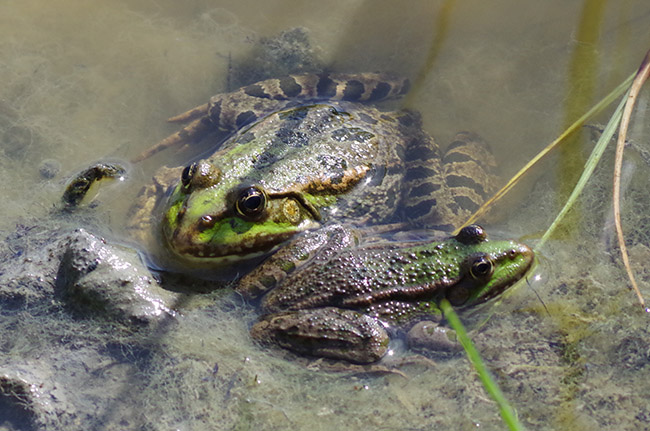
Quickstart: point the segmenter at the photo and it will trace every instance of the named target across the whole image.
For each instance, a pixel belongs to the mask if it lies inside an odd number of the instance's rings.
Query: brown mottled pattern
[[[341,176],[335,178],[329,176],[312,180],[306,190],[310,193],[330,193],[333,191],[337,193],[342,193],[354,187],[365,175],[370,168],[367,166],[358,166],[341,172]]]

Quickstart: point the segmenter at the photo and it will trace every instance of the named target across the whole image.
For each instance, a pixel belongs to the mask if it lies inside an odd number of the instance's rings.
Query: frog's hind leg
[[[205,116],[208,112],[209,107],[209,103],[208,103],[198,106],[187,111],[167,119],[168,122],[187,122],[195,119],[200,116]]]
[[[443,174],[453,200],[458,206],[458,215],[463,218],[462,222],[480,207],[494,190],[495,180],[494,170],[496,166],[496,162],[487,143],[477,134],[469,132],[459,132],[447,149],[442,161]]]
[[[149,148],[131,160],[136,163],[146,159],[163,150],[190,141],[197,140],[212,130],[213,126],[208,116],[202,116],[192,121],[188,125]],[[181,117],[189,113],[193,113],[194,109],[185,113],[172,118],[167,121],[185,121]],[[194,118],[188,115],[187,118]],[[193,114],[195,116],[201,114]]]
[[[447,204],[451,199],[442,174],[440,149],[431,137],[421,129],[420,114],[409,111],[401,111],[398,118],[401,130],[401,135],[406,137],[404,157],[405,165],[405,177],[403,186],[404,194],[404,203],[403,216],[411,225],[448,231],[453,230],[453,226],[456,221],[456,216],[452,209]]]
[[[494,176],[491,172],[495,165],[494,159],[487,145],[478,135],[468,132],[459,132],[442,157],[437,146],[429,136],[422,132],[412,130],[411,134],[416,136],[408,145],[406,153],[406,183],[405,216],[420,226],[450,231],[458,227],[482,204],[492,191]]]
[[[355,363],[364,364],[375,362],[382,358],[388,350],[389,336],[382,324],[376,319],[356,311],[331,307],[284,312],[272,314],[263,317],[251,329],[251,336],[260,342],[268,344],[274,344],[299,354],[345,360]]]
[[[241,128],[273,112],[297,103],[333,100],[341,100],[363,102],[374,102],[403,96],[409,89],[409,80],[376,73],[357,74],[323,74],[292,75],[279,79],[271,79],[248,85],[230,93],[224,93],[213,96],[208,103],[199,106],[169,119],[170,123],[192,121],[186,127],[164,139],[135,158],[133,162],[141,161],[162,150],[181,143],[186,144],[197,141],[211,131],[230,132]]]

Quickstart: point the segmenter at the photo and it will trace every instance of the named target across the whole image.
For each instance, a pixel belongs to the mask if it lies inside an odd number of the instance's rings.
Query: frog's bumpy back
[[[211,131],[219,131],[230,132],[241,128],[272,112],[280,110],[293,101],[305,102],[310,101],[339,100],[368,103],[400,97],[409,92],[410,82],[405,78],[398,78],[388,74],[376,73],[344,74],[316,74],[290,75],[286,77],[265,80],[241,88],[233,92],[214,95],[207,104],[201,105],[169,119],[172,122],[190,122],[185,127],[151,147],[132,160],[136,162],[146,159],[158,152],[181,143],[186,144],[190,141],[198,140]]]

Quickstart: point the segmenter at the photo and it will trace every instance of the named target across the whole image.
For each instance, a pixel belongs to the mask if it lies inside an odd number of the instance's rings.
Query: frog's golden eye
[[[471,264],[470,271],[471,276],[475,279],[483,279],[492,275],[494,268],[493,262],[486,255],[482,255],[475,258]]]
[[[192,163],[184,168],[181,175],[181,180],[182,184],[185,188],[189,187],[198,167],[197,163]]]
[[[181,173],[181,182],[184,192],[189,193],[197,190],[206,189],[218,184],[221,176],[221,172],[219,168],[206,161],[199,161],[186,166]]]
[[[258,187],[252,186],[241,191],[235,203],[235,207],[237,214],[248,219],[257,219],[263,214],[266,207],[267,198],[264,192]]]

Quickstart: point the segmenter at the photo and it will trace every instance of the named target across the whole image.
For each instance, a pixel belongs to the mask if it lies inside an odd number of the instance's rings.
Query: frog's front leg
[[[353,246],[359,242],[359,232],[339,225],[331,225],[312,232],[307,232],[292,240],[286,245],[241,279],[235,290],[249,299],[258,298],[282,282],[288,275],[307,264],[314,264],[329,259],[333,253],[339,250]]]
[[[299,354],[345,360],[355,363],[364,364],[375,362],[382,358],[388,349],[389,337],[383,325],[379,320],[353,310],[326,307],[322,308],[275,313],[263,317],[251,328],[251,336],[263,344],[274,344]]]

